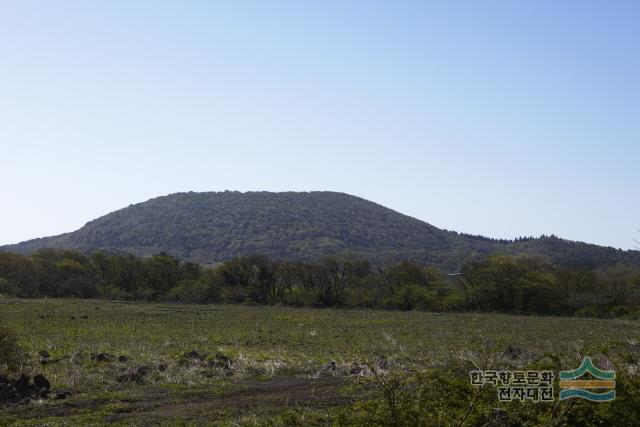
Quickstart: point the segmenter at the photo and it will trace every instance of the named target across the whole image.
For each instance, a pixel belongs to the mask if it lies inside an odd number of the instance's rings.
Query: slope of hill
[[[245,192],[179,193],[152,199],[111,213],[90,222],[75,232],[4,246],[0,250],[29,253],[42,248],[61,248],[89,251],[98,249],[131,253],[144,256],[163,251],[184,259],[209,264],[241,255],[260,253],[278,259],[315,259],[325,255],[348,252],[364,256],[380,263],[408,259],[429,263],[450,270],[457,269],[465,260],[476,259],[497,252],[516,254],[525,253],[546,256],[552,261],[561,264],[592,266],[612,264],[618,262],[640,265],[640,254],[636,251],[623,251],[550,237],[512,242],[499,241],[442,230],[424,222],[355,196],[332,192]]]

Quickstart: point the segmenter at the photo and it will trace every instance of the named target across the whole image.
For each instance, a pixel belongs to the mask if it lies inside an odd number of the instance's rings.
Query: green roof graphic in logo
[[[571,371],[560,371],[560,388],[563,388],[560,393],[560,400],[572,398],[582,398],[590,401],[599,402],[605,402],[615,399],[615,371],[604,371],[594,366],[590,357],[585,357],[582,361],[581,365],[576,369]],[[588,372],[594,379],[578,379]],[[591,391],[589,391],[594,389],[602,391],[598,393]]]

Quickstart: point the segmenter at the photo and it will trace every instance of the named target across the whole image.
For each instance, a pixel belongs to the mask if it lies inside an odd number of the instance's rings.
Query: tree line
[[[600,269],[582,269],[556,266],[539,257],[492,255],[482,261],[466,263],[460,272],[447,274],[436,268],[406,261],[387,266],[374,265],[365,259],[350,256],[328,257],[312,262],[274,260],[262,255],[236,257],[213,267],[207,267],[188,261],[182,261],[165,253],[143,258],[127,254],[91,253],[47,249],[28,256],[0,251],[0,294],[25,298],[50,297],[66,297],[194,303],[220,303],[325,307],[352,307],[436,311],[467,311],[597,316],[635,315],[640,303],[640,271],[621,265]]]

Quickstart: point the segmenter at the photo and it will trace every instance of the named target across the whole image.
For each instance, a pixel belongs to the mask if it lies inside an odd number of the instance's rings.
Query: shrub
[[[580,317],[594,318],[598,317],[598,311],[595,307],[591,306],[589,306],[577,310],[575,314]]]
[[[609,311],[611,315],[611,317],[622,317],[628,315],[629,315],[630,311],[628,307],[627,306],[617,305],[619,306],[615,306],[611,307]]]
[[[98,287],[98,296],[103,299],[116,300],[131,300],[132,298],[131,294],[121,289],[117,286],[113,284],[105,284]]]
[[[4,294],[4,295],[8,295],[11,296],[15,295],[15,286],[6,279],[2,277],[0,277],[0,296]]]
[[[17,335],[12,331],[5,328],[0,328],[0,370],[12,371],[16,369],[20,362],[20,356],[21,352],[18,343]]]
[[[185,280],[178,282],[178,285],[171,289],[166,297],[169,301],[173,301],[187,303],[203,303],[207,301],[207,287],[202,284],[198,281],[190,280]]]
[[[469,366],[454,363],[449,367],[440,367],[417,373],[399,371],[387,373],[383,376],[374,375],[363,390],[369,393],[337,414],[336,425],[341,426],[439,426],[460,426],[503,425],[508,426],[567,425],[588,427],[611,426],[637,426],[640,415],[640,375],[637,371],[637,364],[629,362],[629,355],[621,354],[607,357],[616,370],[616,398],[612,401],[598,404],[580,399],[572,399],[568,401],[558,401],[558,395],[556,390],[555,403],[539,403],[526,401],[498,402],[495,388],[490,386],[475,388],[470,385],[468,376]],[[534,370],[547,369],[556,370],[554,359],[558,364],[561,360],[559,355],[551,355],[551,360],[543,359],[527,367]],[[571,358],[565,360],[565,366],[575,366],[575,360]]]
[[[298,288],[294,288],[282,298],[285,305],[297,307],[312,306],[313,304],[313,296],[309,292],[305,292]]]

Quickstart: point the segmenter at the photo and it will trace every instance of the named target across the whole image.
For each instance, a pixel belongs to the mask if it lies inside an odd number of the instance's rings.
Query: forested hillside
[[[358,197],[336,192],[286,192],[282,193],[260,192],[217,192],[197,193],[189,192],[155,198],[111,213],[88,223],[77,231],[58,236],[33,240],[0,248],[6,251],[28,254],[43,248],[71,249],[89,253],[94,250],[149,256],[162,252],[187,260],[209,265],[243,255],[261,254],[280,260],[315,260],[324,256],[347,253],[363,257],[382,265],[404,260],[409,260],[431,265],[450,271],[458,271],[465,261],[479,261],[494,253],[539,255],[548,258],[553,264],[592,268],[622,263],[640,266],[640,254],[636,251],[625,251],[563,240],[555,237],[527,238],[505,241],[447,231]]]

